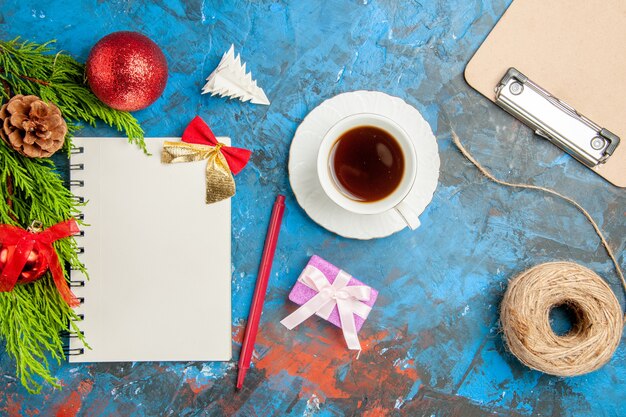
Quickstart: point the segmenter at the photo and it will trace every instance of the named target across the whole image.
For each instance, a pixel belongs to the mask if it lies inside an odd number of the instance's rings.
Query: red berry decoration
[[[48,267],[47,263],[44,257],[42,257],[37,249],[33,249],[29,254],[17,280],[17,284],[24,284],[35,281],[43,275],[47,271]],[[16,247],[15,245],[8,246],[3,246],[0,241],[0,275],[4,269],[12,259],[15,253]]]
[[[86,75],[89,85],[96,96],[109,107],[124,111],[134,111],[146,108],[160,97],[166,85],[168,73],[167,62],[162,51],[151,39],[137,32],[122,31],[112,33],[104,37],[92,48],[86,64]]]

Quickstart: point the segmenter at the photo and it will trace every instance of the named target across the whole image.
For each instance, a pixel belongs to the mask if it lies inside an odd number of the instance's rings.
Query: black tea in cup
[[[405,166],[405,159],[400,145],[393,136],[383,129],[372,126],[358,126],[342,134],[336,141],[332,149],[329,169],[340,191],[351,199],[364,202],[374,202],[384,199],[395,191],[403,178]]]

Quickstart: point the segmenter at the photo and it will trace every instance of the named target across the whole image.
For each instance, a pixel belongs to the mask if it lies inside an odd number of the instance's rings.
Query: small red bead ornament
[[[122,31],[112,33],[104,37],[92,48],[86,64],[86,75],[89,85],[96,96],[109,107],[124,111],[134,111],[146,108],[160,97],[165,88],[168,75],[167,61],[159,46],[146,36],[136,32]]]
[[[26,262],[19,275],[16,284],[23,284],[35,281],[39,278],[46,272],[47,268],[45,260],[41,255],[38,250],[33,249],[26,258]],[[0,241],[0,272],[4,270],[5,266],[15,257],[16,245],[4,245]]]
[[[53,280],[61,296],[72,308],[79,304],[78,300],[70,290],[65,278],[58,256],[52,244],[57,240],[72,236],[80,231],[75,220],[71,219],[43,230],[41,222],[34,222],[28,230],[5,224],[0,225],[0,292],[9,292],[18,284],[25,284],[35,281],[43,276],[46,271],[50,269]]]

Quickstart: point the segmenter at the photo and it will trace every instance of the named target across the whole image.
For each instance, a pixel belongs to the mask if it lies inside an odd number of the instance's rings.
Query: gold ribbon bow
[[[208,204],[220,201],[231,197],[235,194],[236,188],[234,179],[226,159],[220,150],[224,144],[218,142],[215,146],[188,143],[184,142],[164,142],[161,160],[164,163],[195,162],[207,159],[206,174],[206,203]]]

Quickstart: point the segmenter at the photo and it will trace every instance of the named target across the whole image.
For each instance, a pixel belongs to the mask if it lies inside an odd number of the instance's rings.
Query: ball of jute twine
[[[575,376],[594,371],[608,362],[618,347],[626,318],[613,292],[603,279],[589,269],[572,262],[552,262],[538,265],[521,273],[510,282],[502,302],[500,319],[505,341],[511,353],[527,366],[545,373],[560,376]],[[464,156],[478,168],[482,174],[492,181],[509,187],[538,190],[560,198],[577,208],[592,225],[613,263],[626,292],[626,281],[617,259],[597,224],[586,210],[575,201],[555,191],[539,186],[511,183],[497,179],[470,155],[453,131],[452,136],[454,143]],[[552,329],[549,316],[551,309],[565,305],[575,314],[572,328],[566,335],[557,335]]]
[[[508,348],[521,362],[530,367],[552,375],[565,376],[581,375],[598,369],[610,360],[621,339],[623,324],[623,320],[621,308],[614,294],[604,280],[592,271],[575,263],[567,262],[553,262],[538,265],[521,273],[510,282],[501,305],[501,325]],[[566,335],[556,335],[552,329],[549,316],[552,309],[561,306],[567,306],[573,313],[572,329]]]

